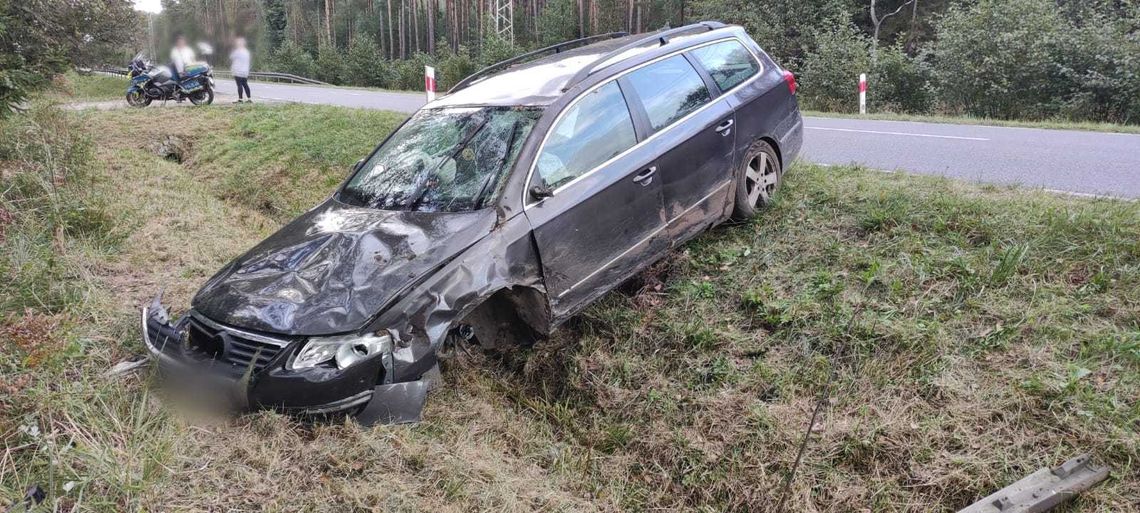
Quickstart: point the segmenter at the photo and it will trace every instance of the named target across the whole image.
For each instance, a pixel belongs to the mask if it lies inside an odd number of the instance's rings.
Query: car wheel
[[[782,178],[782,172],[775,150],[766,141],[758,140],[750,146],[738,175],[733,218],[737,220],[744,220],[754,217],[759,210],[771,204],[778,189]]]

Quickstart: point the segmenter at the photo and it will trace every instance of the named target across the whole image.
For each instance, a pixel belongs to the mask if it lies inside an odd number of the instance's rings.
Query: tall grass
[[[73,284],[52,309],[34,300],[52,279],[34,279],[28,295],[13,284],[4,289],[9,321],[0,335],[0,406],[0,497],[18,496],[32,482],[46,486],[57,510],[152,510],[475,511],[762,511],[773,508],[820,388],[834,372],[835,383],[787,502],[797,511],[954,511],[1035,470],[1088,450],[1113,467],[1114,478],[1083,495],[1075,511],[1136,511],[1140,377],[1140,205],[845,168],[793,167],[775,205],[749,224],[719,227],[687,244],[532,348],[494,357],[476,353],[449,362],[419,426],[363,428],[349,423],[309,426],[270,412],[204,420],[170,408],[144,376],[110,379],[101,373],[117,360],[141,355],[134,308],[163,286],[177,310],[220,265],[323,197],[400,117],[329,108],[260,105],[164,111],[165,127],[145,122],[152,114],[133,110],[74,113],[93,141],[53,197],[47,181],[5,197],[11,218],[33,219],[28,229],[13,220],[7,232],[23,234],[21,262],[45,266],[46,259],[61,259],[59,281]],[[190,142],[182,163],[165,160],[145,148],[171,134]],[[92,228],[70,228],[65,214],[81,207],[114,213]],[[35,347],[50,347],[49,358],[32,357]]]

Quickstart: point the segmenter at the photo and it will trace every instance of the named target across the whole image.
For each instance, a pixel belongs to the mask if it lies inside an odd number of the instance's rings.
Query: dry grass
[[[1076,511],[1137,511],[1140,372],[1140,204],[1078,199],[848,168],[796,167],[781,201],[754,223],[717,229],[684,247],[642,280],[606,298],[532,350],[495,358],[479,355],[450,362],[419,426],[363,428],[349,423],[307,426],[271,412],[217,419],[174,410],[144,375],[106,380],[100,373],[116,361],[141,353],[134,309],[164,284],[175,307],[183,306],[206,276],[289,218],[319,200],[398,116],[328,108],[244,106],[163,111],[164,124],[191,143],[190,157],[180,164],[155,157],[145,148],[170,130],[151,123],[149,110],[78,113],[94,139],[94,175],[84,185],[112,217],[98,244],[67,243],[53,253],[71,263],[84,285],[60,310],[12,313],[12,319],[58,321],[52,331],[71,352],[41,366],[23,366],[24,349],[0,351],[13,412],[0,454],[0,495],[15,498],[29,482],[44,483],[56,509],[199,511],[461,511],[768,510],[774,505],[820,388],[833,371],[836,385],[788,500],[794,511],[953,511],[1035,469],[1090,450],[1114,467],[1113,478],[1081,499]]]

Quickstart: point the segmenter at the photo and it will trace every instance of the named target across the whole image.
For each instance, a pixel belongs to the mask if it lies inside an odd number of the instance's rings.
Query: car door
[[[609,81],[585,93],[564,109],[547,134],[537,154],[529,183],[532,191],[536,186],[541,194],[528,191],[526,215],[533,229],[552,310],[556,318],[564,318],[613,287],[667,250],[667,241],[660,235],[664,225],[662,192],[654,154],[643,146],[637,146],[637,132],[622,89],[616,81]]]
[[[692,62],[702,69],[720,91],[724,100],[736,111],[735,126],[737,151],[744,152],[758,138],[766,134],[783,133],[787,130],[773,130],[774,120],[788,119],[793,123],[799,116],[790,116],[789,108],[795,109],[795,102],[788,99],[789,92],[780,73],[769,73],[762,77],[763,67],[757,57],[739,39],[731,38],[695,48],[689,52]]]
[[[678,54],[637,69],[622,78],[623,89],[629,91],[634,112],[642,117],[652,136],[652,146],[659,149],[658,173],[662,182],[665,213],[668,225],[667,236],[675,245],[700,232],[724,214],[731,187],[735,133],[733,108],[723,99],[714,99],[715,86],[698,71],[685,55]]]

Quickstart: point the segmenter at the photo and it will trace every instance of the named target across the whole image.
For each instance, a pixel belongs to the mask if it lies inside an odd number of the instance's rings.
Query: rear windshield
[[[422,110],[417,113],[384,143],[359,169],[342,190],[339,200],[351,204],[387,210],[458,212],[483,208],[490,203],[517,157],[523,143],[541,114],[541,109],[501,107],[472,107]]]

